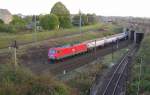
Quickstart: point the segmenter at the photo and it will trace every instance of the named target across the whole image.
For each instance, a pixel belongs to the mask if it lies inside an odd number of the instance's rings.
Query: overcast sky
[[[78,13],[79,9],[84,13],[96,13],[97,15],[112,16],[127,16],[144,17],[150,17],[150,10],[149,12],[150,6],[150,0],[0,0],[0,8],[4,9],[8,9],[12,14],[15,14],[20,13],[25,15],[40,14],[45,14],[50,12],[51,8],[56,2],[60,1],[69,9],[72,14]]]

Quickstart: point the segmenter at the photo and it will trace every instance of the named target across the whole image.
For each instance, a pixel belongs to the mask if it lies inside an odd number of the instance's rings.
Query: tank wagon
[[[72,45],[69,45],[58,47],[49,48],[48,53],[48,59],[51,60],[57,60],[65,58],[71,56],[76,55],[82,53],[84,53],[96,47],[104,46],[105,44],[109,44],[117,41],[118,40],[126,39],[128,36],[128,34],[124,32],[122,33],[121,33],[110,36],[102,38],[91,40],[76,44]]]

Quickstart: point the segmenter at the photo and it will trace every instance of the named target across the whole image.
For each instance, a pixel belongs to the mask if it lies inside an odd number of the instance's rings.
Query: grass
[[[15,67],[12,65],[8,64],[2,65],[1,63],[0,68],[0,95],[71,95],[70,92],[71,91],[70,88],[61,82],[57,81],[57,80],[52,78],[52,76],[37,76],[33,74],[27,69],[23,67]]]
[[[66,35],[77,34],[75,33],[80,33],[79,28],[77,27],[76,27],[69,29],[65,29],[49,31],[37,32],[36,34],[34,32],[30,33],[26,33],[22,34],[24,33],[19,34],[7,33],[0,33],[0,48],[5,48],[9,46],[11,46],[9,45],[13,42],[11,41],[17,40],[18,43],[27,43],[34,42],[35,40],[35,35],[36,35],[37,39],[37,41],[40,41],[52,38],[61,37]],[[105,27],[106,28],[110,31],[113,31],[114,28],[116,30],[114,31],[119,30],[116,26],[112,25],[97,24],[95,25],[86,26],[82,27],[82,32],[86,32],[87,31],[100,29]]]
[[[139,95],[150,95],[150,74],[149,76],[150,72],[150,63],[149,65],[150,60],[149,55],[150,57],[150,35],[147,35],[142,42],[140,49],[137,54],[137,56],[134,62],[134,64],[132,70],[132,74],[131,81],[128,83],[131,83],[127,85],[129,85],[128,90],[128,95],[136,95],[137,93],[138,88],[139,76],[140,65],[141,61],[140,61],[142,57],[143,62],[142,60],[142,73],[141,71],[142,75],[141,74],[140,88]]]
[[[69,43],[82,42],[87,40],[91,40],[96,38],[100,38],[106,36],[108,36],[114,34],[114,32],[111,32],[107,31],[109,32],[104,32],[98,33],[88,32],[82,35],[76,36],[77,37],[72,37],[69,41],[63,40],[65,41],[61,40],[62,45],[63,44],[67,44]]]
[[[127,52],[127,48],[123,48],[123,49],[117,51],[113,53],[113,57],[112,58],[112,54],[109,54],[105,56],[101,59],[103,59],[103,64],[109,66],[113,65],[113,64],[117,63],[118,60],[121,59],[122,56]]]
[[[96,74],[102,70],[103,66],[102,64],[88,64],[90,65],[85,67],[87,68],[80,68],[82,69],[86,69],[81,71],[82,72],[75,72],[76,76],[71,79],[67,80],[67,82],[66,83],[71,87],[75,89],[76,89],[76,90],[78,93],[78,95],[88,95],[89,94],[89,90],[92,85],[92,84],[94,81]]]

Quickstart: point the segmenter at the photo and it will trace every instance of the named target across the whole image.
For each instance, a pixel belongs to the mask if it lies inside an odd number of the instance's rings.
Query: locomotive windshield
[[[49,54],[55,54],[57,52],[53,49],[50,49],[49,52]]]

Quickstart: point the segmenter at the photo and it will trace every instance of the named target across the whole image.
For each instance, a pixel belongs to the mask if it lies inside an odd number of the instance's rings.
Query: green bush
[[[5,32],[9,33],[16,32],[16,28],[15,28],[11,25],[0,24],[0,32]]]
[[[0,67],[0,95],[69,95],[69,88],[63,84],[53,79],[52,80],[52,76],[37,76],[33,74],[27,69],[26,69],[23,67],[16,67],[16,68],[12,65],[7,65],[1,64]]]
[[[0,24],[4,24],[3,20],[0,19]]]
[[[56,85],[52,94],[53,95],[69,95],[69,92],[67,88],[62,84],[56,84]]]
[[[42,17],[41,17],[40,21],[40,25],[45,29],[48,30],[57,29],[59,24],[59,22],[57,16],[53,14],[49,14],[51,15],[46,15]]]
[[[139,79],[139,74],[140,70],[139,72],[140,68],[139,64],[141,61],[141,56],[142,58],[142,70],[141,74],[142,74],[141,78],[140,87],[140,94],[143,95],[141,94],[145,95],[149,95],[150,93],[150,75],[149,77],[150,71],[150,66],[149,64],[150,60],[149,55],[150,57],[150,36],[148,35],[146,35],[146,36],[143,40],[141,44],[140,48],[138,52],[137,57],[134,63],[135,63],[132,70],[132,83],[128,85],[130,86],[128,88],[129,95],[136,95],[138,85]],[[142,94],[144,93],[149,93],[147,94]]]
[[[16,32],[20,31],[19,32],[25,29],[27,22],[26,24],[25,20],[20,17],[19,17],[15,15],[14,14],[13,19],[10,23],[9,25],[5,24],[4,23],[1,19],[0,22],[0,32],[8,32],[9,33]]]

